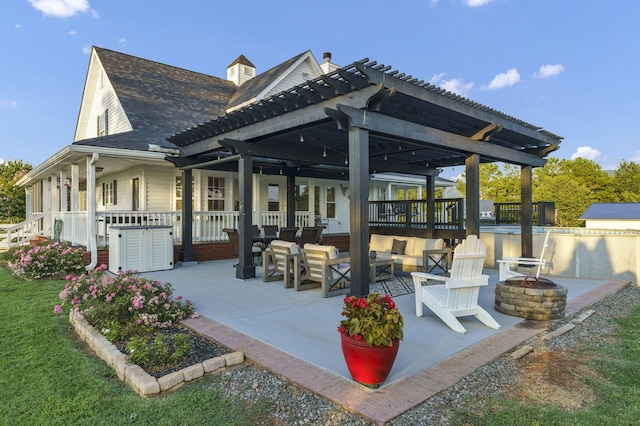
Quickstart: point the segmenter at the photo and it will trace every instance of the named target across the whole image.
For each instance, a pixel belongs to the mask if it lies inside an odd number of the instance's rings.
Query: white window
[[[117,182],[115,179],[114,181],[110,181],[102,183],[102,195],[103,205],[117,205]]]
[[[250,67],[244,67],[244,74],[248,76],[252,76],[252,68]]]
[[[279,200],[279,186],[276,184],[268,184],[268,211],[280,211]]]
[[[305,184],[299,184],[295,186],[295,211],[309,211],[309,186]]]
[[[326,192],[326,210],[328,218],[336,218],[336,198],[335,187],[327,187]]]
[[[99,115],[97,118],[97,136],[99,137],[108,135],[108,109],[106,109],[103,114]]]
[[[225,178],[219,177],[208,177],[208,211],[224,211],[225,207],[224,203],[225,183]]]

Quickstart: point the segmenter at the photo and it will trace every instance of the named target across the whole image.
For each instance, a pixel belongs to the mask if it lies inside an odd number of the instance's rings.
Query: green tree
[[[29,171],[33,168],[31,165],[20,160],[10,161],[0,164],[0,222],[5,223],[19,223],[25,219],[26,202],[24,188],[15,186],[15,183]]]
[[[640,202],[640,165],[633,162],[623,160],[615,170],[614,175],[615,189],[621,202]]]

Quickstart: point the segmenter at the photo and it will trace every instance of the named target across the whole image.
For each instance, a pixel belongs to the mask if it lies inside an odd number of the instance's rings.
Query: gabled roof
[[[229,68],[237,64],[239,64],[249,66],[255,68],[255,65],[243,55],[242,54],[231,63],[226,67]]]
[[[141,138],[161,146],[172,146],[166,142],[167,136],[223,114],[226,106],[236,90],[236,86],[231,82],[220,78],[175,67],[98,47],[94,47],[99,59],[136,134],[124,137]],[[101,144],[109,141],[109,146],[126,147],[126,141],[117,141],[117,134],[110,141],[99,139],[76,142],[86,144]]]
[[[595,203],[590,206],[580,218],[582,220],[600,219],[623,220],[640,220],[640,203]]]
[[[270,69],[243,83],[238,89],[227,105],[227,110],[234,109],[239,106],[255,99],[257,100],[265,97],[269,89],[282,80],[295,65],[309,58],[313,61],[318,70],[318,75],[322,72],[317,62],[310,51],[306,51]],[[315,78],[317,76],[313,76],[309,78]]]

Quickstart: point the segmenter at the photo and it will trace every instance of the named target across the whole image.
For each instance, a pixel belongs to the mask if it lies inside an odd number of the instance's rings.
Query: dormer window
[[[97,135],[98,137],[105,136],[108,134],[108,110],[109,109],[105,110],[103,114],[100,114],[97,118]]]

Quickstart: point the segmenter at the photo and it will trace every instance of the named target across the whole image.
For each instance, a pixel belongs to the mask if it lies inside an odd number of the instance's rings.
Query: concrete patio
[[[497,270],[484,270],[490,275],[489,286],[482,289],[479,302],[502,325],[500,330],[489,329],[473,317],[460,319],[468,333],[456,334],[426,308],[424,318],[416,317],[413,293],[394,298],[405,320],[404,337],[394,366],[386,382],[377,389],[370,389],[351,380],[340,347],[340,337],[336,330],[341,318],[342,297],[322,298],[318,288],[299,292],[284,288],[282,281],[263,283],[260,268],[255,279],[241,280],[235,278],[234,259],[184,265],[180,264],[173,270],[144,273],[145,277],[172,284],[176,294],[192,300],[201,317],[185,321],[186,325],[235,351],[243,351],[246,359],[308,390],[324,397],[375,422],[384,423],[452,385],[470,372],[513,348],[547,328],[547,322],[532,322],[498,313],[493,307],[495,285],[498,280]],[[623,288],[628,282],[550,277],[568,289],[567,316]]]

